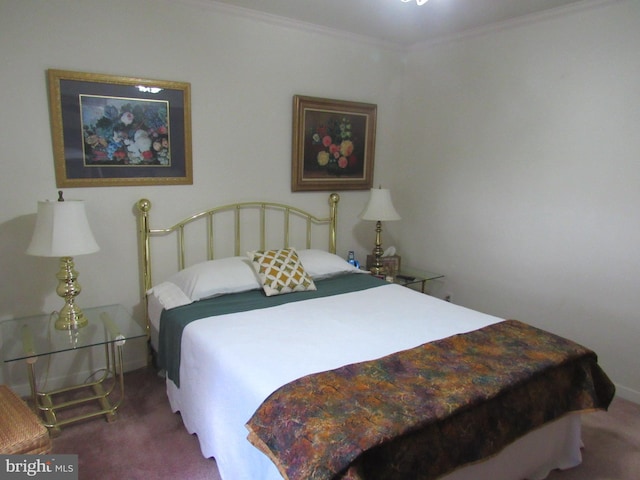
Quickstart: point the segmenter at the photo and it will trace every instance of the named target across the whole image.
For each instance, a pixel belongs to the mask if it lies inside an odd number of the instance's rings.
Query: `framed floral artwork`
[[[190,83],[104,75],[51,69],[47,71],[56,181],[57,187],[72,187],[192,184]]]
[[[321,191],[371,189],[373,176],[377,106],[372,104],[326,99],[295,95],[293,101],[292,191]]]

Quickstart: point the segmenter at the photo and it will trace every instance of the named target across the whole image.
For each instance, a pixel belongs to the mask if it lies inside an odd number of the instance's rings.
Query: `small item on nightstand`
[[[401,259],[400,255],[391,255],[393,256],[381,257],[380,256],[380,260],[384,268],[385,272],[391,272],[392,276],[399,271],[401,271]],[[375,260],[374,255],[367,255],[367,260],[366,264],[368,270],[371,270],[374,264]]]
[[[357,268],[361,267],[360,266],[359,262],[356,260],[355,256],[354,251],[349,251],[347,260],[348,262],[349,263]]]

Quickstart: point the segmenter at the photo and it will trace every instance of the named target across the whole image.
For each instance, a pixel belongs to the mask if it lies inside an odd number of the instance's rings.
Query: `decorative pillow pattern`
[[[305,271],[294,248],[285,249],[247,252],[252,264],[262,283],[263,289],[266,295],[270,296],[294,292],[312,290],[316,290],[315,284],[311,278]]]

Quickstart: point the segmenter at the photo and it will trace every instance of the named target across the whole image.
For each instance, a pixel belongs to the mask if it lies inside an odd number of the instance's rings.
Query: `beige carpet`
[[[555,471],[548,476],[548,480],[640,480],[640,405],[616,397],[610,407],[608,412],[595,412],[583,416],[583,439],[584,447],[582,452],[583,460],[582,464],[575,468],[564,471]]]

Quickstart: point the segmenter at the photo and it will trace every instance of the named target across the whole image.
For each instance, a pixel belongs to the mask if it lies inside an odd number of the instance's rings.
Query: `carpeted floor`
[[[171,412],[165,392],[164,379],[159,378],[152,369],[143,369],[125,374],[126,399],[119,411],[117,422],[107,423],[101,419],[66,426],[60,435],[53,440],[53,453],[79,453],[79,480],[159,480],[163,479],[180,480],[220,480],[215,460],[202,458],[196,436],[188,434],[182,424],[180,415]],[[585,416],[583,426],[583,464],[571,470],[551,473],[548,480],[640,480],[640,405],[616,398],[608,412],[596,412]]]
[[[220,480],[214,459],[203,459],[196,435],[189,435],[182,423],[180,415],[172,413],[165,392],[165,381],[151,369],[141,369],[125,374],[125,400],[118,411],[116,422],[108,423],[102,419],[96,419],[63,427],[60,435],[53,439],[53,453],[73,453],[79,455],[79,480],[158,480],[163,479],[182,480]]]
[[[582,453],[583,460],[582,464],[575,468],[560,472],[556,471],[547,477],[547,480],[640,480],[640,405],[616,397],[607,412],[594,412],[584,416],[582,434],[584,447]]]

